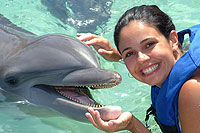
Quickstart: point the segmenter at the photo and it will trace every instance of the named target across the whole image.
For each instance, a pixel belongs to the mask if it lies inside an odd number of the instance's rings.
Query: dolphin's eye
[[[18,79],[16,77],[12,76],[11,77],[7,77],[5,80],[6,83],[13,86],[17,84],[18,83]]]

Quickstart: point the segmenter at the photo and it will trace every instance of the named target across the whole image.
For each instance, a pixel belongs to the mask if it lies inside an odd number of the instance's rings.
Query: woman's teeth
[[[143,69],[143,74],[147,75],[151,73],[157,69],[159,65],[157,64],[156,64],[152,66],[144,70]]]

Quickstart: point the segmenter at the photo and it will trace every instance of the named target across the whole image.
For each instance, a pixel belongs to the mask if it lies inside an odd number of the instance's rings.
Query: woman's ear
[[[179,42],[178,41],[178,36],[175,30],[172,30],[170,33],[169,39],[171,47],[172,47],[173,51],[177,51],[178,49]]]

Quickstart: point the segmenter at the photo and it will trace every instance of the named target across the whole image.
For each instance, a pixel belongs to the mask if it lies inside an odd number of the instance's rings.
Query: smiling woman
[[[129,24],[120,31],[119,44],[119,51],[122,51],[121,54],[128,69],[131,74],[138,80],[142,82],[146,83],[150,85],[156,85],[161,86],[163,81],[167,78],[168,74],[173,66],[174,66],[176,60],[174,57],[173,52],[172,50],[177,48],[177,45],[171,44],[170,43],[171,40],[176,41],[176,44],[178,44],[178,39],[176,34],[174,30],[170,36],[170,41],[165,38],[165,36],[156,29],[143,22],[139,22],[132,20]],[[167,73],[162,73],[165,72]]]
[[[151,112],[155,117],[155,119],[163,132],[167,133],[186,132],[191,131],[200,132],[200,127],[195,123],[200,120],[200,115],[196,115],[195,118],[193,114],[199,113],[200,109],[196,109],[200,99],[200,84],[199,79],[200,79],[198,66],[199,66],[199,51],[194,49],[200,49],[199,42],[200,25],[194,26],[179,33],[179,39],[175,29],[175,27],[170,17],[155,5],[143,5],[139,6],[136,6],[128,10],[121,16],[116,25],[114,35],[115,44],[119,52],[114,49],[109,49],[111,43],[103,41],[106,40],[93,35],[85,34],[87,35],[82,34],[79,39],[83,41],[87,40],[91,43],[86,43],[94,46],[95,50],[104,49],[104,53],[101,53],[106,60],[109,57],[114,57],[108,59],[112,61],[116,61],[116,57],[122,57],[127,68],[134,78],[151,86],[152,105],[147,113]],[[87,110],[91,113],[86,113],[86,115],[92,124],[99,129],[108,132],[112,132],[124,130],[128,130],[132,132],[150,132],[150,130],[141,123],[134,115],[129,112],[122,113],[117,119],[110,119],[108,122],[103,120],[99,112],[90,108]],[[189,52],[183,53],[182,42],[179,42],[187,32],[191,35],[190,39],[192,43]],[[184,97],[188,90],[192,95]],[[183,101],[186,101],[191,104],[185,105]],[[189,120],[194,119],[193,125],[192,123],[186,120]],[[186,66],[186,63],[190,64],[195,67]],[[178,70],[183,66],[185,66],[181,72]],[[189,60],[194,61],[193,64]],[[188,70],[188,74],[184,73]],[[195,86],[191,88],[190,85]],[[196,95],[196,91],[199,95]],[[193,40],[194,37],[195,43]],[[187,55],[191,55],[191,57]]]

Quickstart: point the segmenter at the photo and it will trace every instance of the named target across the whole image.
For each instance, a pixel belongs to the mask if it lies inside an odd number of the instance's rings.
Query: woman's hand
[[[85,33],[80,33],[82,34],[77,34],[79,40],[82,41],[86,41],[85,44],[89,46],[92,45],[94,48],[98,53],[99,54],[105,59],[109,61],[119,61],[121,59],[121,55],[120,54],[117,50],[117,49],[114,48],[108,40],[101,36],[93,35],[95,34]]]
[[[100,114],[98,111],[94,111],[93,108],[88,108],[88,111],[91,113],[87,113],[85,114],[86,116],[93,125],[97,128],[106,132],[113,132],[123,130],[127,130],[132,131],[132,123],[133,119],[132,121],[133,115],[129,112],[125,112],[121,114],[118,118],[119,119],[113,120],[105,121],[101,119]]]

